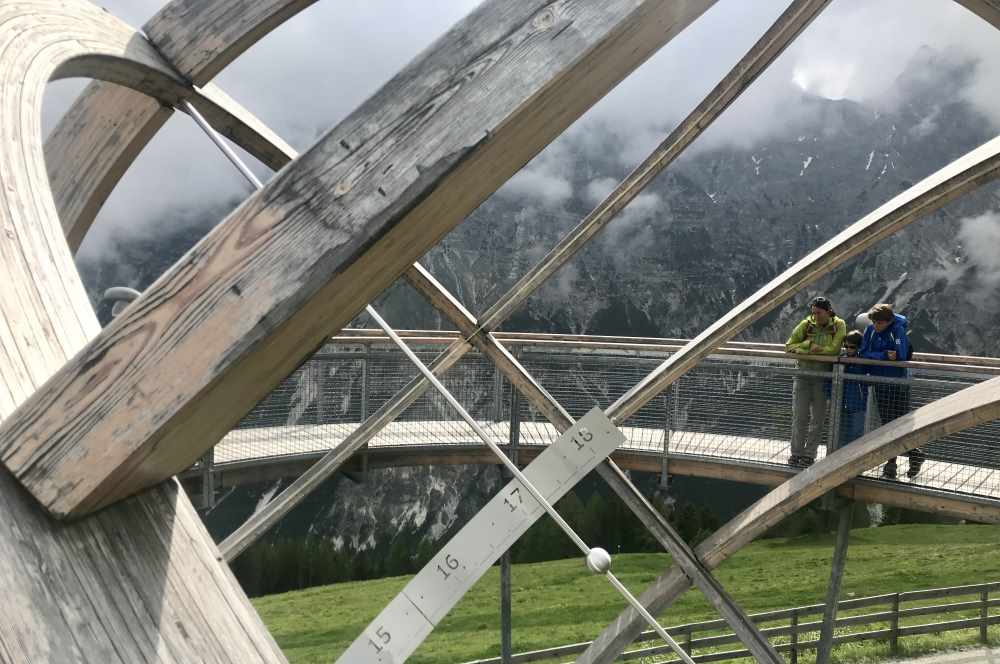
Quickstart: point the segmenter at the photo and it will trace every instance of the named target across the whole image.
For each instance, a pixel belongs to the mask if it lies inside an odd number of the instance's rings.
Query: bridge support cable
[[[495,455],[520,484],[526,489],[578,548],[585,557],[588,568],[595,573],[601,573],[619,593],[643,618],[686,664],[694,664],[693,660],[621,582],[610,569],[611,557],[602,549],[589,547],[564,519],[542,493],[520,470],[492,438],[466,410],[451,393],[372,307],[368,305],[366,311],[449,404]],[[576,435],[585,443],[594,435],[585,427],[581,427]],[[347,653],[339,661],[354,664],[352,659],[344,659]],[[358,639],[367,638],[363,633]],[[461,531],[455,540],[461,539]]]
[[[776,664],[782,661],[773,646],[709,571],[703,566],[691,549],[670,524],[645,498],[612,460],[608,458],[597,467],[598,473],[654,536],[733,629],[757,660]],[[510,381],[516,393],[521,393],[533,407],[548,418],[559,432],[564,432],[575,424],[570,415],[530,374],[523,366],[495,337],[490,331],[485,334],[470,334],[469,339]],[[476,328],[476,320],[441,283],[420,265],[416,265],[405,273],[406,280],[465,335]]]
[[[727,75],[671,133],[663,142],[572,230],[528,273],[489,309],[479,322],[479,331],[495,329],[543,283],[564,265],[595,235],[624,209],[648,184],[683,152],[747,88],[828,4],[830,0],[795,0],[756,44]],[[233,559],[338,469],[341,464],[425,392],[430,384],[421,377],[416,377],[338,447],[320,460],[220,544],[220,551],[227,560]],[[430,367],[436,375],[441,375],[462,358],[473,346],[466,340],[458,340],[441,353]]]

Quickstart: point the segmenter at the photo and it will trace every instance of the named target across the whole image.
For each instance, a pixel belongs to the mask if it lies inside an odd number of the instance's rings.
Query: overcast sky
[[[1000,128],[1000,33],[951,0],[836,0],[697,144],[702,149],[732,142],[746,146],[786,127],[797,91],[884,105],[886,92],[915,52],[923,45],[980,63],[963,95]],[[227,68],[216,82],[300,150],[308,147],[476,4],[475,0],[368,0],[350,3],[322,0],[286,23]],[[570,131],[583,133],[592,122],[613,128],[620,139],[620,157],[625,167],[634,166],[677,120],[690,111],[788,5],[782,0],[722,0],[585,115]],[[168,212],[195,215],[250,191],[186,116],[176,113],[116,189],[84,244],[83,252],[99,252],[109,236],[148,228]],[[160,0],[103,0],[98,3],[134,26],[139,26],[163,4]],[[47,130],[83,85],[78,81],[61,81],[49,85],[44,123]],[[559,158],[557,147],[508,186],[536,186],[538,177],[558,180]],[[559,183],[550,181],[542,190],[559,194]]]

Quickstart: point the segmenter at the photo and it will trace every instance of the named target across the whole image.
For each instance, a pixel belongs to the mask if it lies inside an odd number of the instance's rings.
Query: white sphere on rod
[[[610,570],[611,564],[611,558],[608,552],[602,548],[598,547],[590,548],[590,550],[586,557],[586,563],[589,570],[596,574],[605,574]]]

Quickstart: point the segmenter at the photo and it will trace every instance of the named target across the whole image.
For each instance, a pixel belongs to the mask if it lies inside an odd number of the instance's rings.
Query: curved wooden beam
[[[492,0],[483,4],[309,151],[287,167],[215,229],[2,424],[0,442],[4,462],[51,513],[64,517],[88,513],[165,479],[192,464],[332,332],[339,329],[441,237],[608,90],[711,5],[713,0],[667,3],[656,0],[587,0],[571,4]]]
[[[72,252],[77,250],[101,207],[122,176],[148,142],[172,114],[172,108],[155,98],[128,88],[96,80],[88,86],[61,120],[45,143],[46,165],[63,231]],[[189,100],[219,131],[272,169],[278,170],[297,156],[297,152],[262,122],[213,84],[200,89],[191,89]]]
[[[707,567],[714,568],[731,555],[778,523],[785,517],[825,493],[890,458],[926,443],[1000,417],[1000,378],[995,378],[962,390],[918,409],[870,433],[833,453],[793,477],[723,526],[697,548],[697,554]],[[643,625],[627,612],[623,612],[576,662],[591,664],[612,662],[627,644],[641,632]],[[671,567],[639,598],[654,614],[663,610],[691,585],[678,567]]]
[[[217,0],[207,3],[202,0],[173,0],[158,12],[144,27],[144,31],[162,55],[195,85],[204,85],[242,53],[289,18],[313,4],[317,0],[258,0],[249,3],[244,0]]]
[[[828,0],[794,0],[766,33],[686,118],[599,204],[477,322],[477,334],[495,329],[549,276],[570,260],[588,240],[600,231],[723,112],[826,5]],[[341,463],[418,398],[429,386],[429,382],[419,375],[398,392],[343,442],[252,517],[219,546],[228,559],[237,555],[337,470]],[[473,346],[459,337],[431,363],[431,370],[440,377]]]
[[[906,190],[850,226],[801,259],[737,306],[688,343],[609,407],[608,414],[616,422],[622,422],[716,349],[784,301],[825,274],[916,220],[968,192],[997,178],[1000,173],[1000,138],[996,138],[973,150]]]
[[[0,471],[0,557],[0,591],[8,609],[0,613],[0,659],[10,663],[99,661],[108,663],[213,661],[222,662],[284,662],[284,658],[224,564],[219,564],[217,551],[185,495],[174,482],[162,484],[87,521],[69,526],[55,523],[5,469]],[[64,76],[98,76],[166,98],[180,98],[188,87],[141,36],[94,5],[78,0],[26,0],[0,4],[0,200],[0,418],[8,418],[18,405],[83,346],[98,327],[65,242],[49,188],[40,138],[41,95],[48,80]]]
[[[148,95],[100,81],[90,83],[53,130],[45,145],[46,162],[59,215],[72,250],[77,250],[101,207],[136,157],[171,115],[173,110]],[[212,2],[173,0],[143,26],[158,51],[171,59],[171,64],[198,86],[205,83],[261,37],[316,0],[216,0]],[[250,114],[212,85],[201,90],[205,100],[190,100],[218,131],[276,171],[296,156],[294,150]]]
[[[802,259],[697,336],[609,407],[607,413],[614,422],[622,422],[720,346],[772,309],[834,268],[919,218],[1000,175],[1000,137],[963,156],[894,198],[854,224]],[[898,420],[870,435],[865,440],[878,433],[891,437],[879,439],[881,446],[866,466],[844,461],[852,470],[842,478],[839,467],[826,462],[830,459],[842,460],[862,448],[853,443],[774,491],[755,505],[774,506],[776,498],[787,493],[790,485],[799,492],[799,477],[815,477],[816,472],[828,472],[832,478],[823,483],[823,493],[841,484],[844,480],[924,442],[946,435],[945,427],[968,413],[948,411],[941,414],[942,423],[937,433],[906,448],[906,431],[899,430]],[[639,632],[638,623],[626,612],[604,630],[578,662],[611,662]],[[660,611],[685,588],[687,579],[678,568],[667,572],[640,598],[653,613]],[[760,533],[752,528],[731,530],[738,517],[705,542],[722,542],[720,550],[732,552]],[[776,505],[763,519],[775,523],[789,512]],[[722,559],[714,560],[699,546],[698,554],[705,566],[711,569]],[[811,486],[796,505],[801,506],[813,499]],[[958,394],[990,384],[995,392],[999,379],[994,379]],[[960,406],[962,402],[949,397],[939,402]],[[993,416],[962,426],[959,430],[997,417]],[[932,404],[920,410],[937,414]],[[985,401],[988,411],[995,404]]]

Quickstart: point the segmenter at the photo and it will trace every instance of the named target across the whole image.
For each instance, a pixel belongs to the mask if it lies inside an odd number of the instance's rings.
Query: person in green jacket
[[[830,380],[817,376],[798,376],[794,379],[793,394],[793,414],[790,465],[806,468],[814,462],[828,408],[828,390],[823,389]],[[810,303],[810,314],[797,325],[785,345],[785,352],[797,354],[838,356],[846,333],[846,325],[844,320],[835,315],[831,302],[826,297],[816,297]],[[831,372],[832,364],[823,362],[802,360],[798,362],[800,369],[817,372]]]

